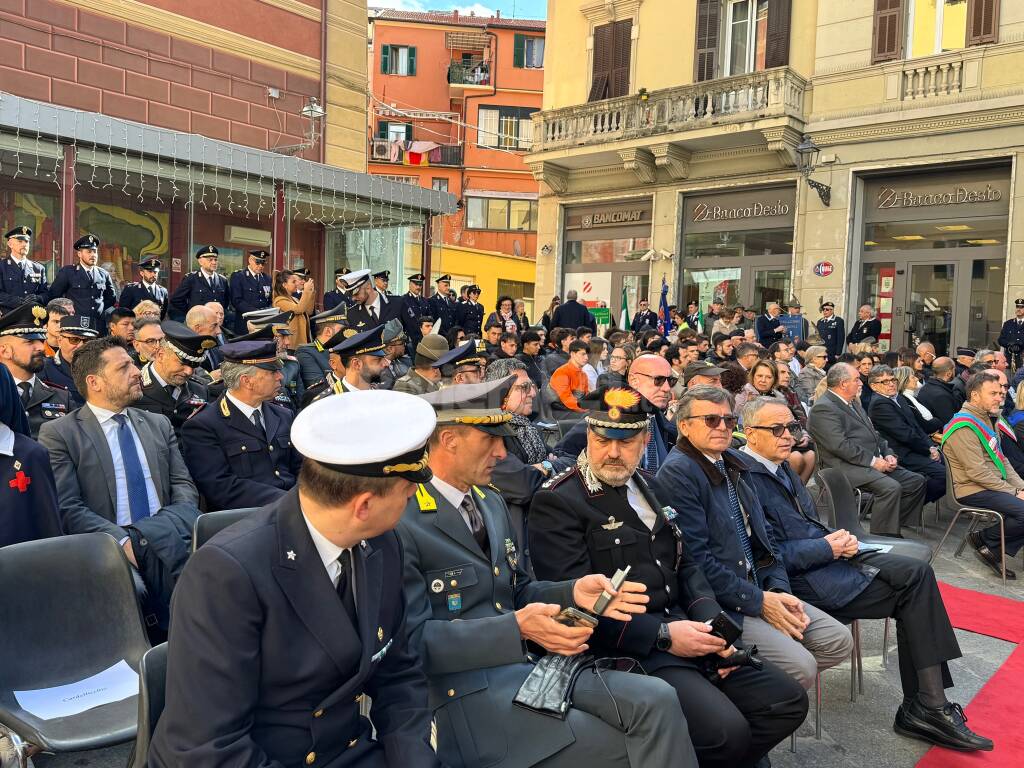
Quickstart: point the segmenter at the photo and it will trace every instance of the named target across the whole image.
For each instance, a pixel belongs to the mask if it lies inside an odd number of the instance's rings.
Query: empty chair
[[[192,552],[222,530],[239,521],[257,509],[257,507],[251,507],[202,513],[196,520],[193,531]]]
[[[93,749],[129,741],[136,736],[138,694],[77,713],[45,720],[21,707],[13,692],[50,688],[83,681],[124,661],[136,672],[149,645],[135,594],[131,568],[116,541],[106,533],[88,533],[23,543],[0,548],[0,613],[5,628],[0,633],[0,736],[12,740],[24,766],[24,750],[34,747],[54,753]]]
[[[138,731],[132,758],[130,762],[130,768],[146,768],[148,751],[151,738],[163,709],[165,700],[167,657],[167,643],[162,643],[145,652],[140,665],[140,691],[138,703]]]

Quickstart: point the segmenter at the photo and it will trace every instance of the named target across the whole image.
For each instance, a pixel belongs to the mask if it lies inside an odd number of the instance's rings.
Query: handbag
[[[595,665],[595,657],[587,652],[570,656],[548,654],[539,660],[524,681],[513,700],[515,705],[546,715],[564,720],[571,706],[570,699],[573,686],[580,672]]]

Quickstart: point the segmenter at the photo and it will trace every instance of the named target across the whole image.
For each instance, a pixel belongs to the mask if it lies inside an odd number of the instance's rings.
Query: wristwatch
[[[553,470],[553,465],[550,460],[545,459],[540,463],[545,470],[548,477],[552,476]]]
[[[659,628],[655,645],[657,650],[665,652],[670,650],[672,643],[670,631],[668,626],[666,623],[662,623]]]

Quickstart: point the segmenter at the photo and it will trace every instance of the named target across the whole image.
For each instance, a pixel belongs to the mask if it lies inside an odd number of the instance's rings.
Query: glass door
[[[785,304],[790,296],[790,268],[765,269],[754,270],[752,299],[746,306],[753,309],[757,314],[765,311],[768,304],[773,303]]]
[[[907,264],[907,286],[903,328],[904,339],[895,339],[898,346],[906,345],[914,347],[927,341],[933,344],[938,356],[945,356],[954,345],[952,340],[953,328],[953,305],[956,283],[956,265],[951,263],[939,264]]]
[[[740,295],[741,267],[727,267],[725,268],[695,269],[685,269],[683,275],[683,291],[678,305],[684,309],[688,302],[695,301],[706,317],[713,301],[721,302],[726,306],[734,306],[740,303]]]

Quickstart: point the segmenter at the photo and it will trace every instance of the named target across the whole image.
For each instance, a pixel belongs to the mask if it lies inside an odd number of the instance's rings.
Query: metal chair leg
[[[971,518],[971,522],[954,555],[957,558],[961,556],[970,536],[979,526],[979,520],[976,515],[974,515],[968,512]]]
[[[822,728],[821,717],[822,698],[821,675],[820,670],[815,677],[815,739],[820,741]]]
[[[862,696],[864,692],[863,677],[863,672],[862,651],[859,620],[853,623],[854,627],[855,649],[857,660],[858,693]]]
[[[790,753],[796,753],[795,731],[791,733],[790,740]]]
[[[932,552],[929,562],[930,564],[932,562],[939,551],[955,525],[963,511],[964,510],[958,508],[944,534]]]
[[[0,727],[0,764],[5,768],[31,768],[32,764],[30,760],[28,745],[14,732],[6,728]]]
[[[888,669],[888,656],[889,648],[888,641],[890,626],[890,618],[886,617],[884,626],[883,637],[883,641],[882,662],[883,668]]]
[[[856,683],[857,677],[857,637],[851,624],[851,632],[853,636],[853,647],[851,651],[850,661],[851,665],[850,698],[851,703],[856,701],[857,689]]]
[[[999,528],[1000,532],[1000,561],[1002,582],[1004,589],[1006,585],[1006,572],[1005,537],[1005,527],[1002,515],[998,515]]]

